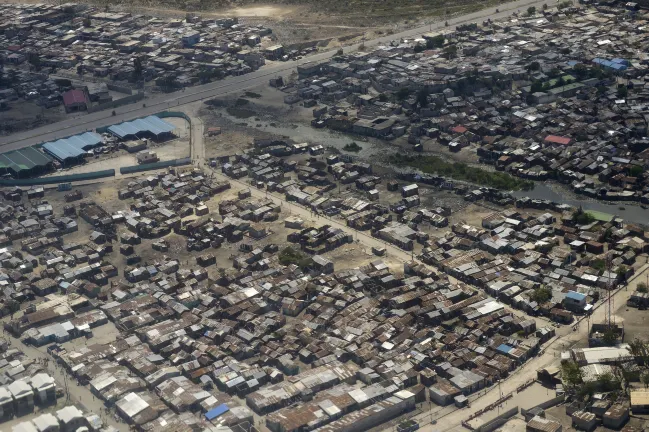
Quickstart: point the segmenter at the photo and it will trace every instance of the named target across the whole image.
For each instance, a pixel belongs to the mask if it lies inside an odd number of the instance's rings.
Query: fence
[[[144,99],[144,93],[139,92],[133,95],[118,99],[110,102],[104,103],[99,105],[89,106],[87,110],[90,113],[100,111],[117,107],[128,104]]]
[[[120,168],[120,174],[126,174],[145,171],[158,169],[175,166],[182,166],[191,164],[191,158],[182,158],[168,161],[164,161],[153,163],[140,165],[123,167]]]
[[[561,395],[533,407],[528,409],[522,409],[521,407],[521,413],[524,417],[527,413],[527,412],[533,409],[538,408],[546,409],[554,406],[559,404],[563,402],[565,398],[563,395]]]
[[[133,89],[130,87],[119,85],[112,83],[106,83],[108,89],[114,91],[131,95],[133,94]]]
[[[474,431],[479,432],[489,432],[493,431],[498,428],[504,424],[512,417],[518,414],[518,407],[515,407],[499,415],[493,419],[477,428],[474,429]]]
[[[165,111],[155,114],[157,117],[162,118],[177,117],[182,118],[189,122],[191,125],[191,118],[183,112]]]
[[[58,176],[47,177],[27,179],[0,179],[0,185],[5,186],[28,186],[48,184],[64,183],[77,181],[92,180],[102,178],[115,176],[115,169],[109,169],[107,170],[85,173],[73,174]]]

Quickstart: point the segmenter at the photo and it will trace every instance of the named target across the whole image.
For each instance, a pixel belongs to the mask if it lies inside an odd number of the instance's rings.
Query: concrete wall
[[[495,418],[475,429],[474,432],[490,432],[495,430],[504,424],[512,417],[518,414],[518,407],[515,407],[501,414]]]
[[[117,107],[135,102],[144,99],[144,93],[136,93],[136,94],[119,99],[106,103],[100,105],[90,106],[87,111],[90,113],[100,111]]]
[[[522,409],[521,407],[521,413],[524,417],[528,411],[538,407],[539,408],[546,409],[554,406],[559,404],[563,402],[565,398],[565,396],[561,395],[563,396],[558,396],[554,398],[537,405],[528,409]]]
[[[118,85],[113,83],[106,83],[109,90],[127,94],[132,96],[133,92],[133,89],[129,87],[123,86]]]

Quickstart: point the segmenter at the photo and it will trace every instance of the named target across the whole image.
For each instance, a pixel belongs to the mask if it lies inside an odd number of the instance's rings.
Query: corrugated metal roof
[[[13,171],[17,172],[34,168],[36,166],[45,166],[53,161],[52,159],[45,154],[32,147],[28,147],[21,149],[0,154],[0,168],[12,169]]]
[[[63,161],[69,158],[75,158],[81,156],[88,150],[103,142],[102,137],[96,133],[90,132],[86,132],[86,133],[43,144],[43,149],[57,159]]]
[[[144,118],[134,120],[129,122],[125,122],[108,127],[108,131],[112,134],[120,138],[123,138],[127,136],[135,135],[147,132],[156,135],[172,132],[175,128],[174,126],[156,116],[149,116]]]
[[[205,413],[205,415],[206,419],[211,421],[212,420],[228,411],[229,411],[229,407],[225,404],[222,404],[218,406]]]

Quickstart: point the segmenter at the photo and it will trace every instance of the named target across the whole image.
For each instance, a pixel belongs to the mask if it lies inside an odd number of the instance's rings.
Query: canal
[[[515,191],[511,194],[517,198],[528,197],[534,199],[542,199],[570,205],[576,207],[580,206],[585,210],[593,210],[618,216],[631,223],[649,224],[649,210],[642,209],[636,202],[632,204],[622,201],[615,204],[610,204],[586,198],[582,199],[575,199],[567,196],[574,196],[574,193],[562,193],[561,189],[565,187],[561,185],[557,187],[553,188],[544,183],[536,182],[534,190],[528,191]],[[622,206],[624,210],[620,209]]]

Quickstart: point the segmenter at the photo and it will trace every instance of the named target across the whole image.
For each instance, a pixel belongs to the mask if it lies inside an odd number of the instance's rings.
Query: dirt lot
[[[616,323],[623,323],[625,332],[625,341],[629,342],[637,338],[649,340],[649,334],[647,331],[649,324],[649,310],[641,310],[633,307],[629,307],[625,304],[616,305]]]
[[[474,11],[499,3],[499,0],[486,0],[482,2],[471,0],[462,0],[451,3],[435,0],[412,0],[405,2],[398,0],[333,0],[325,3],[311,0],[268,0],[259,4],[256,0],[182,0],[178,1],[164,0],[137,0],[133,2],[122,0],[93,0],[92,3],[104,6],[108,5],[113,10],[122,10],[159,16],[183,16],[188,12],[194,12],[206,17],[235,16],[248,23],[265,25],[272,28],[274,37],[281,43],[288,45],[298,44],[305,45],[316,45],[328,48],[382,35],[393,33],[407,28],[456,15]]]
[[[29,101],[19,100],[9,104],[10,109],[4,111],[0,111],[0,135],[9,135],[16,132],[24,130],[31,129],[60,121],[66,118],[65,110],[62,106],[49,109],[45,109]]]

